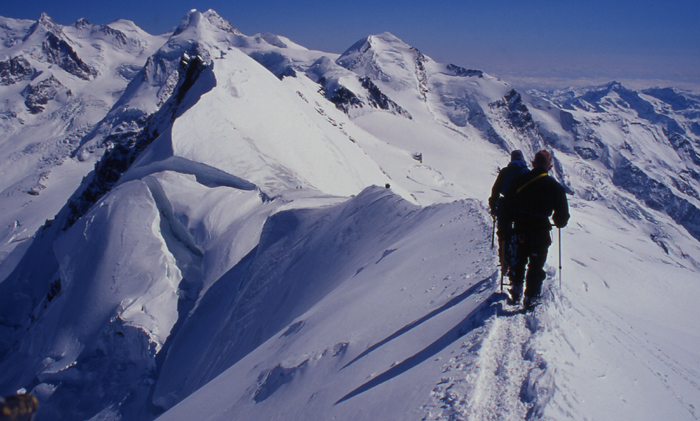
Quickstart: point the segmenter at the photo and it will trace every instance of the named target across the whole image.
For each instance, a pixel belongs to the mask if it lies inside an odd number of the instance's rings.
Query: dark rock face
[[[600,155],[596,149],[588,147],[582,146],[575,146],[574,149],[577,154],[582,158],[586,160],[598,160],[600,157]]]
[[[683,158],[686,162],[689,161],[698,166],[700,166],[700,158],[691,138],[689,138],[686,134],[675,131],[669,128],[663,131],[672,146],[679,156]]]
[[[35,85],[29,85],[24,89],[22,93],[25,98],[25,105],[31,114],[38,114],[44,111],[45,106],[61,92],[67,89],[55,78],[52,75],[50,78],[43,80]],[[70,91],[66,92],[70,95]]]
[[[375,108],[391,112],[405,117],[411,119],[412,117],[409,113],[386,95],[379,88],[369,77],[363,77],[359,79],[362,87],[368,94],[367,105],[362,101],[358,95],[347,88],[343,86],[337,88],[330,93],[326,87],[330,85],[325,78],[321,78],[318,82],[326,92],[328,99],[340,110],[346,113],[352,108],[360,108],[366,105]]]
[[[698,136],[700,136],[700,123],[696,122],[695,122],[691,125],[690,129],[692,133]]]
[[[48,62],[54,64],[69,73],[84,80],[90,80],[97,76],[97,71],[89,65],[82,61],[78,55],[66,41],[60,38],[53,33],[49,32],[46,39],[42,45],[42,50]]]
[[[695,238],[700,240],[700,210],[687,200],[674,194],[672,189],[660,182],[652,178],[644,171],[626,159],[615,170],[612,181],[617,186],[631,193],[652,209],[666,213],[677,223],[683,227]]]
[[[376,108],[395,112],[410,119],[411,117],[409,113],[388,97],[375,85],[369,77],[364,77],[360,79],[363,88],[366,89],[370,96],[370,101],[369,105]]]
[[[113,40],[114,40],[115,46],[119,48],[124,48],[128,43],[128,39],[126,35],[122,32],[118,30],[112,28],[106,25],[103,25],[98,28],[99,33],[105,35],[103,36],[108,37]]]
[[[35,75],[36,71],[24,57],[15,57],[5,61],[0,61],[0,86],[8,86],[24,80],[30,80]]]
[[[535,142],[540,142],[542,137],[529,110],[523,101],[521,95],[514,88],[505,95],[503,99],[489,104],[492,109],[501,109],[505,117],[512,127],[518,132],[531,138]],[[494,143],[499,144],[503,143],[502,139],[494,133],[495,137],[492,141],[492,134],[489,132],[489,139]],[[538,144],[536,147],[540,147]]]
[[[505,99],[507,108],[509,112],[510,120],[515,128],[520,130],[524,130],[528,129],[532,130],[536,129],[532,115],[522,100],[521,96],[516,90],[512,90],[506,94]]]
[[[448,74],[455,76],[464,77],[479,77],[479,78],[483,77],[483,72],[479,70],[469,69],[464,68],[450,63],[447,67]]]
[[[340,110],[346,113],[353,107],[361,107],[363,103],[353,92],[348,89],[344,87],[340,87],[333,91],[330,95],[329,100]]]
[[[412,47],[411,50],[414,55],[416,78],[418,85],[418,89],[421,96],[424,102],[427,101],[427,95],[429,91],[428,82],[428,77],[425,65],[428,61],[426,57],[416,48]]]

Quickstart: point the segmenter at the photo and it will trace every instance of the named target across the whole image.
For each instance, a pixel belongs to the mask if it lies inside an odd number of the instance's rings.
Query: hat
[[[511,154],[511,161],[522,160],[524,161],[524,157],[522,151],[520,150],[513,150]]]

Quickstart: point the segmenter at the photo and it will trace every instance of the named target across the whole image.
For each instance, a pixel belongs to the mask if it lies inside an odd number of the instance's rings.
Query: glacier
[[[700,94],[672,88],[629,89],[617,82],[585,89],[523,92],[483,71],[438,63],[390,33],[366,36],[340,54],[310,50],[278,34],[245,35],[214,11],[190,11],[172,33],[151,36],[127,20],[96,26],[83,19],[67,27],[42,14],[37,21],[0,18],[0,193],[0,394],[33,393],[41,402],[37,420],[343,419],[347,420],[628,419],[700,419],[700,337],[697,333],[700,253]],[[487,200],[497,172],[516,148],[530,158],[543,147],[554,152],[554,175],[567,189],[572,216],[569,226],[552,236],[543,306],[526,315],[504,304]]]

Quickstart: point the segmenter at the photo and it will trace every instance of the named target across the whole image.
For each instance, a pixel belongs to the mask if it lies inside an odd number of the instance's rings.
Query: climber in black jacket
[[[499,252],[499,259],[502,269],[505,270],[506,266],[503,261],[506,240],[511,233],[512,222],[503,216],[504,210],[503,199],[513,181],[520,175],[528,172],[528,167],[523,154],[521,150],[514,150],[511,154],[511,161],[507,166],[501,169],[493,185],[489,203],[491,214],[497,222],[497,229],[496,233],[498,238]]]
[[[512,221],[516,246],[515,261],[512,265],[510,275],[511,287],[509,291],[511,304],[519,304],[523,289],[523,283],[526,282],[524,306],[526,310],[531,310],[536,305],[541,293],[542,284],[546,276],[544,268],[551,240],[550,233],[552,224],[549,219],[550,215],[555,226],[559,228],[566,226],[570,217],[565,190],[548,172],[552,166],[552,158],[549,152],[542,150],[535,155],[532,170],[517,177],[512,183],[504,199],[504,218]],[[527,264],[527,276],[524,275]]]

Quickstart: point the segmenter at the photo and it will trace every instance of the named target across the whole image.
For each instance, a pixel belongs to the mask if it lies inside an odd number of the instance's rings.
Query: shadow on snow
[[[344,369],[370,353],[380,347],[402,335],[441,313],[455,306],[473,294],[483,292],[494,278],[494,276],[492,276],[476,283],[464,292],[450,300],[442,306],[436,309],[422,317],[410,323],[383,340],[373,345],[367,349],[345,365],[342,369]]]
[[[498,302],[505,299],[505,294],[498,292],[494,292],[482,303],[476,308],[463,320],[435,341],[419,352],[368,381],[347,394],[334,404],[337,405],[386,382],[406,372],[431,358],[466,334],[484,325],[486,321],[493,315],[506,316],[511,316],[522,313],[518,311],[511,312],[504,310],[503,305]],[[484,291],[495,278],[495,275],[477,283],[461,294],[419,319],[407,325],[385,339],[372,346],[345,365],[343,369],[385,344],[402,335],[440,313],[456,305],[471,295]]]

